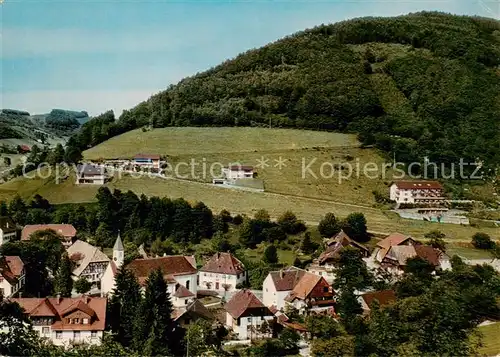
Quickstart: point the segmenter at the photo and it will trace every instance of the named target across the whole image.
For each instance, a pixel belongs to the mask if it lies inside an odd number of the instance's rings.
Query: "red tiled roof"
[[[156,154],[138,154],[134,156],[134,159],[145,159],[158,160],[160,159],[160,155]]]
[[[55,317],[55,321],[51,326],[52,330],[76,330],[99,331],[103,331],[105,327],[107,298],[101,297],[57,298],[50,298],[13,298],[9,301],[17,302],[25,311],[30,316],[41,316]],[[64,315],[76,310],[79,310],[92,317],[91,324],[68,324],[64,319]]]
[[[143,259],[135,259],[125,267],[134,274],[141,284],[144,284],[150,273],[158,269],[161,269],[167,282],[173,282],[175,275],[197,274],[197,270],[193,266],[188,258],[184,256],[167,256],[163,257]]]
[[[236,275],[244,272],[244,266],[242,262],[236,258],[230,253],[219,252],[214,254],[200,270],[200,271],[207,272],[215,273],[232,275]]]
[[[274,316],[271,312],[250,290],[246,289],[242,289],[235,294],[233,296],[224,307],[227,312],[234,318],[240,318],[244,313],[253,312],[250,310],[257,310],[257,316]]]
[[[350,246],[354,248],[358,249],[364,252],[363,256],[369,255],[369,249],[361,244],[349,238],[342,229],[334,238],[330,239],[327,243],[328,247],[318,258],[319,263],[322,264],[329,260],[337,259],[341,250],[345,247]]]
[[[431,264],[436,267],[440,265],[439,256],[439,251],[432,247],[433,246],[419,245],[415,245],[414,248],[417,256],[427,261]]]
[[[395,245],[399,245],[407,240],[413,238],[410,236],[399,233],[396,232],[391,234],[384,239],[378,242],[377,246],[384,249],[387,249]]]
[[[195,295],[185,287],[182,285],[178,284],[178,285],[173,296],[176,297],[180,298],[191,297]]]
[[[368,307],[372,307],[371,306],[374,300],[378,301],[380,306],[388,305],[389,304],[397,300],[394,290],[383,290],[381,291],[369,292],[361,295],[362,299],[364,300]]]
[[[306,272],[301,278],[292,291],[285,299],[287,301],[292,301],[296,298],[303,300],[307,298],[319,282],[324,278],[318,275]]]
[[[302,277],[306,273],[304,270],[294,267],[290,267],[280,271],[272,271],[268,274],[270,274],[275,287],[277,291],[291,291],[297,284]]]
[[[60,234],[65,237],[70,237],[72,238],[76,236],[76,230],[73,225],[69,224],[39,224],[37,225],[27,225],[23,228],[21,236],[21,240],[28,240],[31,234],[37,231],[50,229]]]
[[[395,184],[398,188],[403,189],[420,189],[418,190],[425,189],[441,189],[443,188],[441,184],[439,182],[435,181],[394,181],[393,184]]]

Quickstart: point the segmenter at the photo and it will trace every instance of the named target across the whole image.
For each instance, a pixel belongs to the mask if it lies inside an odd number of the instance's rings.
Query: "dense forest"
[[[480,160],[486,165],[496,166],[500,161],[500,110],[499,106],[500,80],[498,67],[500,63],[500,22],[491,19],[449,15],[432,11],[391,18],[361,18],[318,27],[295,34],[261,48],[246,52],[207,71],[188,78],[126,111],[116,121],[112,112],[105,113],[86,124],[78,142],[82,150],[123,132],[148,125],[156,127],[181,126],[272,126],[355,132],[365,145],[374,145],[387,152],[396,153],[398,161],[421,161],[425,156],[437,162],[457,162],[461,156],[467,160]]]

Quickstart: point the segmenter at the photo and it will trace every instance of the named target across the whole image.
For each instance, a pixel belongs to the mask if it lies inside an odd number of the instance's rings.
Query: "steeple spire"
[[[120,236],[120,232],[118,232],[118,235],[113,248],[113,260],[117,266],[118,268],[122,266],[124,262],[124,247]]]

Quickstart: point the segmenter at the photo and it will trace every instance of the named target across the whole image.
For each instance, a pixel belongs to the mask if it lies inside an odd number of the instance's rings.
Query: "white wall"
[[[109,263],[101,279],[101,295],[103,295],[104,296],[112,291],[115,285],[115,277],[114,277],[111,265]]]
[[[228,179],[232,179],[249,178],[253,178],[253,171],[248,171],[248,172],[241,170],[238,171],[230,170],[227,168],[223,168],[222,171],[223,176]]]
[[[225,292],[223,285],[226,284],[231,285],[227,291],[232,292],[236,290],[236,286],[241,283],[244,283],[246,279],[246,272],[239,274],[239,278],[235,275],[206,272],[201,271],[198,273],[199,277],[199,290],[209,290]],[[206,287],[208,282],[210,284],[210,288]],[[219,287],[216,289],[216,283],[219,283]]]
[[[189,286],[188,290],[192,292],[192,293],[196,295],[197,293],[197,275],[195,272],[194,274],[182,275],[175,275],[174,278],[179,284],[185,286],[183,287],[187,287],[187,283],[189,280]],[[169,291],[171,287],[171,285],[173,286],[171,294],[175,293],[175,284],[169,284]]]
[[[16,232],[12,232],[10,233],[4,234],[2,229],[0,229],[0,246],[8,242],[16,237]]]
[[[18,283],[14,285],[11,285],[4,277],[3,279],[0,283],[0,289],[3,289],[3,296],[6,297],[10,297],[15,294],[24,286],[25,282],[25,275],[23,275],[18,278]]]
[[[263,304],[268,307],[274,305],[279,311],[285,307],[285,299],[292,290],[286,291],[276,291],[275,286],[270,274],[269,274],[264,281],[263,286]]]
[[[241,340],[245,340],[252,337],[256,337],[261,334],[257,330],[261,326],[264,321],[268,321],[273,319],[273,316],[268,316],[262,317],[258,316],[248,317],[241,317],[239,327],[237,324],[237,319],[233,319],[231,315],[226,312],[226,326],[230,328],[237,334],[237,338]],[[254,331],[252,332],[248,330],[249,326],[254,326]]]

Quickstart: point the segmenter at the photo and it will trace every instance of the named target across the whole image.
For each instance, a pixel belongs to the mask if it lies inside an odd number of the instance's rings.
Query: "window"
[[[205,276],[207,276],[207,274],[205,273],[202,274]]]
[[[80,331],[73,331],[73,338],[75,339],[79,339],[80,337]]]
[[[239,273],[238,275],[237,273],[237,279],[241,278],[240,277]]]
[[[247,320],[247,322],[251,323],[252,318],[250,317],[248,317]]]
[[[91,338],[97,338],[97,331],[91,331]]]
[[[62,337],[62,331],[56,331],[56,339],[61,339]]]
[[[323,292],[327,293],[329,290],[329,288],[327,287],[323,287]]]
[[[90,321],[86,318],[83,319],[83,324],[88,324],[89,322]]]
[[[49,328],[47,327],[43,327],[42,330],[42,334],[45,335],[49,334]]]
[[[216,282],[215,285],[215,289],[218,290],[219,288],[219,282]]]
[[[190,285],[190,281],[188,279],[186,282],[186,289],[190,290],[189,289]]]
[[[0,296],[3,296],[1,297],[5,296],[5,293],[3,288],[0,288]]]
[[[184,301],[185,306],[186,305],[188,304],[188,300],[186,298]]]

